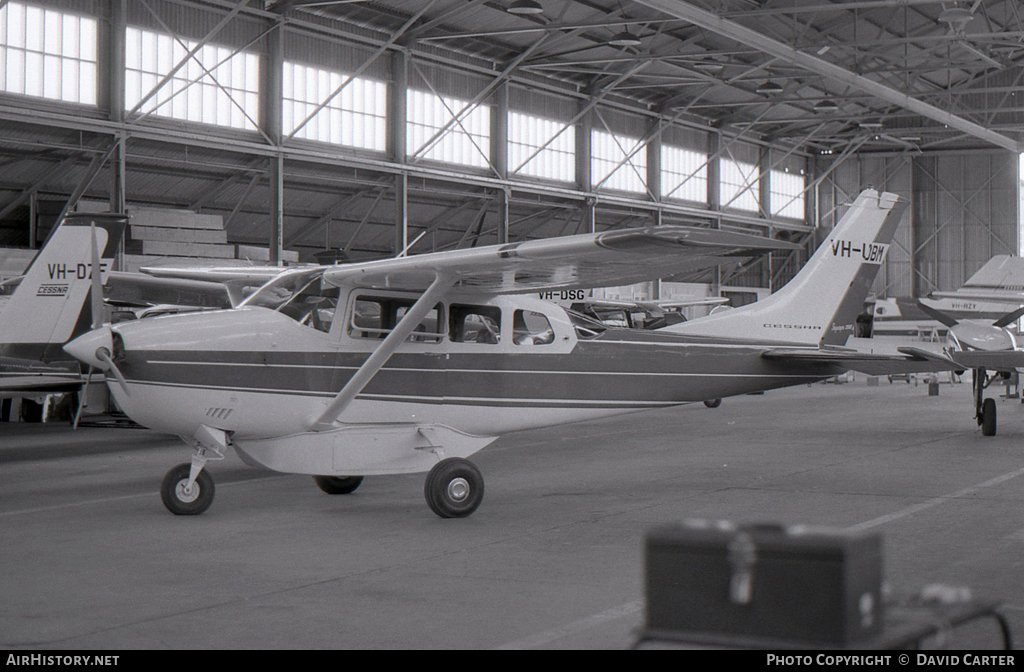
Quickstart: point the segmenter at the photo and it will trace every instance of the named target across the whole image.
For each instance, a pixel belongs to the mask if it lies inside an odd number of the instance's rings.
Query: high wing
[[[149,306],[161,304],[188,306],[199,308],[231,308],[236,302],[232,300],[228,285],[220,281],[195,280],[172,277],[155,277],[141,273],[119,272],[110,272],[104,287],[104,298],[106,302],[117,305],[140,306]],[[278,274],[282,269],[274,269]]]
[[[372,287],[424,290],[439,276],[453,277],[455,287],[490,294],[518,294],[530,292],[621,285],[712,266],[742,257],[749,257],[768,252],[799,249],[798,245],[752,235],[672,225],[620,230],[442,252],[325,267],[323,274],[326,284],[341,285],[350,282]]]
[[[286,269],[276,266],[219,266],[213,267],[191,266],[148,266],[140,268],[141,273],[158,278],[171,278],[219,283],[243,280],[251,283],[260,285],[280,274]]]
[[[167,304],[200,308],[221,307],[227,308],[237,306],[256,289],[290,269],[274,266],[207,266],[143,266],[138,273],[114,273],[107,285],[106,297],[109,302],[137,306]]]
[[[584,301],[585,304],[592,307],[603,308],[638,309],[653,312],[696,306],[715,306],[728,303],[729,299],[724,297],[694,297],[690,298],[659,300],[624,300],[591,298]]]

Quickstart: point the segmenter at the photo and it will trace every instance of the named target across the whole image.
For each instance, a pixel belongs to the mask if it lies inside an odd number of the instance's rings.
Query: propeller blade
[[[73,423],[73,431],[77,429],[87,397],[88,388],[91,381],[91,376],[93,372],[93,368],[90,364],[87,374],[85,384],[80,392],[80,398],[77,411],[76,412]]]
[[[1015,322],[1023,316],[1024,316],[1024,305],[1022,307],[1005,315],[992,324],[994,326],[1002,328],[1006,327]]]
[[[103,303],[101,263],[100,258],[95,224],[91,224],[91,293],[92,329],[98,329],[103,323]]]
[[[130,397],[130,392],[125,378],[111,358],[109,352],[104,348],[98,348],[95,354],[96,358],[108,366],[107,370],[111,371],[124,391],[126,395]]]
[[[922,311],[945,326],[950,327],[956,326],[959,322],[952,317],[932,307],[926,305],[919,300],[917,301],[918,305]]]

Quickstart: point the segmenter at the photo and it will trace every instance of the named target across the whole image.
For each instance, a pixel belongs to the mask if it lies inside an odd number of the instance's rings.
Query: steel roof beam
[[[756,48],[781,60],[829,77],[839,83],[870,94],[880,99],[957,129],[967,134],[1016,153],[1021,152],[1021,144],[1013,139],[879,83],[815,56],[798,51],[779,41],[680,0],[635,0],[639,3],[678,18],[687,20],[712,32]]]

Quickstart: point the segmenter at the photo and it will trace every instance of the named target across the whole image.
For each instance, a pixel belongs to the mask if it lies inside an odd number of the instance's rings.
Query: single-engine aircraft
[[[896,195],[865,190],[799,274],[781,293],[787,301],[762,302],[727,312],[729,325],[712,316],[674,326],[687,333],[611,328],[538,298],[536,292],[628,284],[771,249],[793,249],[792,244],[722,231],[669,226],[621,230],[283,272],[234,309],[158,317],[104,326],[66,345],[67,352],[106,373],[106,382],[119,407],[141,425],[180,436],[195,447],[191,461],[170,469],[161,485],[164,505],[175,514],[201,514],[213,500],[214,482],[205,466],[233,446],[245,462],[283,472],[309,474],[329,494],[351,493],[367,475],[427,472],[423,493],[431,510],[441,517],[469,516],[483,498],[484,479],[468,458],[504,433],[812,382],[833,376],[857,365],[892,366],[915,358],[870,356],[828,345],[850,331],[906,205]]]
[[[102,271],[95,276],[97,281],[108,274],[124,233],[127,219],[123,214],[71,213],[55,226],[44,245],[31,263],[0,314],[0,396],[8,396],[77,391],[83,384],[81,364],[61,349],[71,339],[90,330],[95,310],[102,312],[102,297],[92,290],[94,261],[93,243]]]

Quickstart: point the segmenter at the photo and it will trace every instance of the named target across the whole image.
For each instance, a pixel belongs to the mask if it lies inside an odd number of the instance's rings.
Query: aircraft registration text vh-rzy
[[[169,470],[160,489],[165,506],[175,514],[201,514],[213,500],[214,484],[206,465],[232,447],[247,463],[283,472],[312,475],[320,489],[335,495],[353,492],[366,476],[425,472],[424,496],[431,510],[441,517],[467,517],[479,507],[485,487],[481,473],[467,458],[508,432],[707,400],[823,380],[852,368],[884,371],[921,362],[910,356],[864,355],[844,347],[846,335],[830,327],[853,324],[878,270],[879,261],[835,256],[836,241],[864,240],[884,252],[907,204],[895,195],[866,189],[851,205],[837,226],[790,283],[761,302],[655,330],[612,327],[536,297],[537,293],[622,285],[726,263],[772,251],[797,249],[792,243],[724,231],[665,225],[521,242],[356,263],[284,270],[235,308],[156,317],[102,326],[65,345],[65,350],[102,372],[117,405],[139,424],[183,437],[194,449],[191,460]],[[796,330],[774,328],[794,324],[816,327]]]

